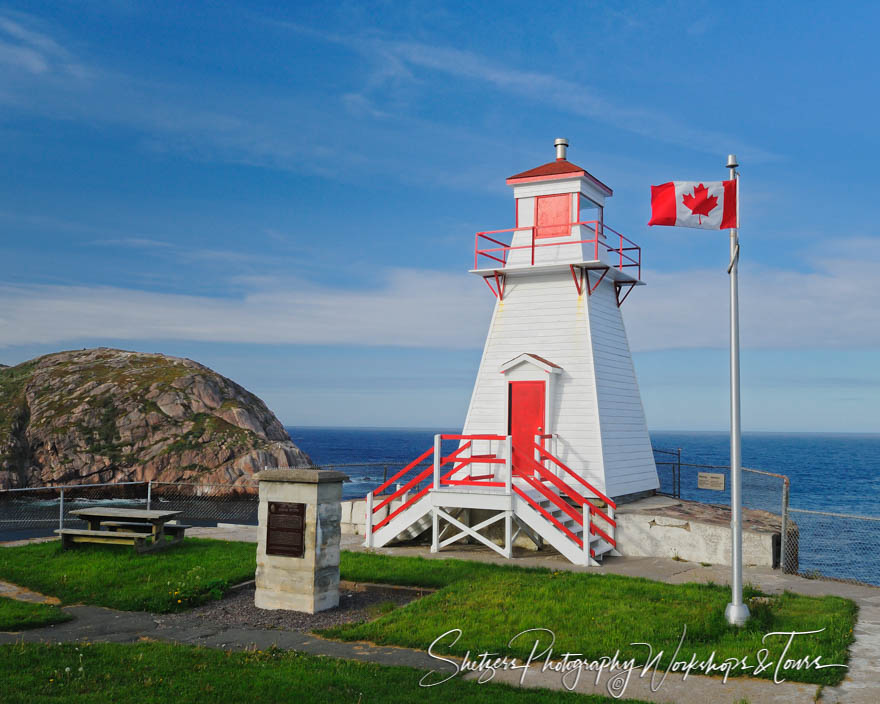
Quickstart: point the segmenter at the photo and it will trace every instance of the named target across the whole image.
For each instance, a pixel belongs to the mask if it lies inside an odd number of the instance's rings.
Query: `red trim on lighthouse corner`
[[[737,179],[723,181],[724,194],[723,199],[723,211],[720,229],[738,228],[737,209]]]
[[[651,198],[652,216],[648,224],[650,226],[655,225],[674,226],[676,222],[675,186],[673,181],[656,186],[651,185]],[[726,201],[726,190],[725,192],[725,203]]]

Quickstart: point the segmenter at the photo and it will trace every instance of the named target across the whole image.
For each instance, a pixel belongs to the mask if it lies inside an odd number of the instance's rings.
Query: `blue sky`
[[[605,221],[642,245],[646,286],[626,300],[624,312],[651,429],[723,429],[727,423],[727,233],[647,227],[650,185],[674,179],[722,179],[726,154],[735,151],[742,165],[743,425],[751,430],[880,432],[880,283],[880,238],[876,221],[880,63],[875,60],[880,11],[873,3],[851,3],[843,13],[824,3],[520,3],[141,3],[115,2],[0,3],[0,363],[13,364],[55,350],[104,345],[193,357],[252,389],[288,424],[456,427],[462,423],[494,299],[481,281],[470,275],[474,231],[513,227],[512,197],[504,178],[552,159],[554,137],[570,139],[569,157],[614,188]]]

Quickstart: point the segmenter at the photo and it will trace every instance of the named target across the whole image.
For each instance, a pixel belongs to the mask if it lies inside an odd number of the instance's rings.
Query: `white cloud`
[[[0,287],[0,346],[96,339],[121,340],[178,340],[267,344],[305,344],[451,348],[474,349],[483,344],[494,299],[475,276],[411,269],[388,270],[382,284],[371,289],[320,286],[303,281],[268,276],[242,277],[229,282],[246,294],[227,298],[159,293],[108,287],[41,285]],[[840,241],[836,247],[844,258],[813,257],[814,271],[803,272],[760,265],[748,258],[743,262],[740,284],[742,346],[753,348],[811,348],[880,347],[880,280],[873,274],[880,265],[880,241],[863,239]],[[650,271],[643,274],[648,286],[639,288],[625,301],[623,310],[633,351],[679,348],[727,347],[728,341],[728,277],[722,264],[716,270]],[[860,256],[848,256],[854,247]]]
[[[26,24],[35,22],[29,15],[17,14],[0,14],[0,64],[15,70],[23,70],[34,75],[55,73],[80,78],[88,78],[89,72],[83,64],[74,57],[72,53],[47,34],[28,27]]]
[[[383,286],[372,291],[335,289],[294,281],[280,287],[275,280],[249,281],[252,290],[242,298],[222,298],[156,293],[109,287],[69,286],[0,286],[0,346],[40,343],[46,344],[97,338],[128,340],[164,339],[223,342],[307,344],[470,348],[482,344],[491,311],[491,295],[465,276],[414,270],[390,270]]]
[[[377,118],[385,115],[366,96],[388,88],[395,88],[420,79],[417,69],[443,73],[458,79],[474,81],[522,99],[546,105],[550,104],[561,112],[588,118],[652,139],[716,155],[719,143],[732,145],[740,156],[752,164],[779,159],[777,154],[744,142],[741,138],[695,127],[681,120],[653,109],[623,106],[602,96],[588,85],[560,78],[552,74],[508,67],[480,54],[451,47],[415,42],[406,42],[363,35],[338,35],[287,22],[272,22],[278,26],[324,41],[354,48],[371,60],[376,67],[367,80],[362,93],[346,95],[346,101],[361,112],[368,110]],[[390,92],[386,90],[384,97],[387,101]]]
[[[768,266],[749,258],[741,263],[740,286],[741,345],[753,348],[811,348],[880,347],[880,279],[876,275],[880,262],[880,239],[855,238],[834,241],[833,251],[810,251],[807,260],[813,270],[805,272]],[[643,278],[649,285],[634,292],[623,306],[631,345],[634,350],[672,348],[723,347],[729,344],[729,279],[724,265],[714,270],[697,270],[677,272],[646,271]]]

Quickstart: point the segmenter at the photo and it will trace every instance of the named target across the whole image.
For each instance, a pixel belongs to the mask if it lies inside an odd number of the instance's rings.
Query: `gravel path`
[[[377,619],[391,601],[398,608],[434,590],[406,588],[341,581],[340,586],[340,605],[336,608],[312,614],[290,611],[260,609],[254,606],[254,584],[239,588],[223,599],[209,603],[183,613],[154,616],[159,628],[207,625],[222,627],[239,626],[307,632],[345,623]]]

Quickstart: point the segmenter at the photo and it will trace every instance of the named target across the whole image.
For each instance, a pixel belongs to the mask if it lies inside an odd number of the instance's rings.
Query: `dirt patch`
[[[245,627],[308,632],[341,624],[375,619],[392,608],[400,607],[434,590],[427,589],[358,583],[342,581],[340,585],[340,602],[338,607],[314,614],[292,611],[259,609],[254,604],[255,586],[251,584],[237,589],[222,600],[212,602],[180,614],[156,615],[156,621],[159,627],[181,627],[207,625],[222,627]]]

